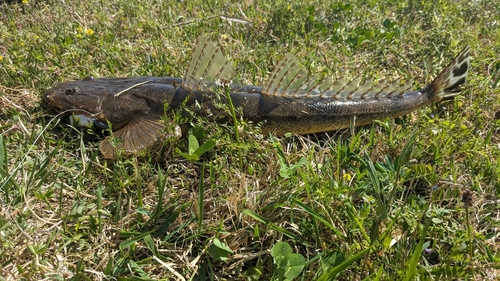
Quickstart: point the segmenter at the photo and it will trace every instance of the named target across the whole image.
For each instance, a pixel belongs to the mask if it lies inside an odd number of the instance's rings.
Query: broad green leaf
[[[272,255],[274,259],[276,264],[280,264],[279,260],[280,261],[288,255],[292,253],[293,251],[291,247],[288,243],[284,242],[277,242],[273,247],[271,250],[271,255]]]
[[[287,262],[285,270],[285,277],[289,279],[292,279],[298,276],[302,271],[305,265],[305,257],[300,254],[297,253],[294,253],[287,255],[287,259],[286,257]]]
[[[213,243],[214,245],[220,249],[227,251],[225,252],[233,253],[233,251],[224,243],[217,238],[214,238]]]
[[[190,134],[189,133],[188,140],[188,153],[189,155],[193,155],[198,148],[199,148],[199,144],[197,139],[194,135]]]
[[[219,260],[217,259],[223,260],[223,261],[227,259],[229,254],[232,254],[233,252],[227,245],[218,239],[214,237],[213,244],[209,246],[209,251],[212,256],[215,260]]]
[[[193,153],[199,157],[205,153],[206,152],[214,148],[216,144],[217,143],[213,140],[209,140],[206,142],[197,149],[195,149],[197,150]]]
[[[45,253],[48,247],[49,246],[45,244],[42,244],[38,245],[28,245],[28,248],[31,253],[35,255],[39,255]]]
[[[181,151],[180,150],[179,148],[176,148],[176,152],[187,160],[190,161],[197,161],[199,160],[199,156],[195,154],[188,154]]]
[[[271,255],[273,256],[274,262],[276,266],[276,273],[278,277],[278,280],[290,280],[298,276],[302,271],[305,265],[305,258],[301,254],[293,253],[293,250],[289,244],[285,242],[277,242],[271,250]]]

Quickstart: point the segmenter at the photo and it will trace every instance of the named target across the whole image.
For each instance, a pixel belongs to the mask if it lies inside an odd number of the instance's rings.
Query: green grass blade
[[[408,268],[405,273],[405,281],[409,281],[413,279],[417,271],[418,261],[419,261],[422,254],[423,248],[423,246],[425,242],[425,240],[428,235],[428,229],[431,222],[431,220],[427,219],[425,224],[420,234],[420,238],[419,243],[415,246],[409,265],[408,263]],[[423,218],[427,217],[426,216],[426,212],[430,206],[430,204],[427,204],[423,212]]]
[[[201,164],[201,170],[199,182],[198,195],[198,227],[200,231],[203,227],[203,219],[204,205],[205,183],[204,172],[205,168],[205,164]]]
[[[370,250],[370,248],[366,248],[368,249],[363,250],[347,259],[337,266],[333,268],[329,269],[329,270],[319,277],[318,281],[327,281],[332,280],[340,273],[348,267],[353,263],[359,259],[364,255]]]
[[[301,208],[309,214],[315,218],[320,221],[327,226],[330,230],[334,231],[337,235],[341,237],[345,237],[345,235],[336,228],[329,222],[326,219],[316,212],[311,208],[297,199],[296,198],[292,198],[292,201],[297,204]]]

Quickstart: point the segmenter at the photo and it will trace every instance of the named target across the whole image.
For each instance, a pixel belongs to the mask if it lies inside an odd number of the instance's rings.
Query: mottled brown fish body
[[[317,100],[313,100],[309,98],[278,98],[261,96],[260,103],[255,115],[245,115],[246,118],[257,122],[266,120],[263,125],[263,130],[272,132],[281,135],[289,132],[293,132],[299,134],[305,134],[332,131],[348,127],[352,125],[357,126],[369,124],[376,120],[380,120],[402,116],[420,107],[430,104],[431,102],[426,94],[422,92],[418,91],[406,94],[404,98],[400,98],[347,101],[325,100],[321,99]]]
[[[404,115],[413,110],[431,103],[424,91],[418,91],[406,94],[403,98],[345,101],[319,98],[315,99],[307,98],[275,97],[261,94],[262,87],[248,86],[234,86],[231,95],[232,102],[245,119],[255,122],[264,122],[263,131],[278,134],[293,132],[299,134],[304,134],[330,131],[355,125],[366,125],[378,119],[392,118]],[[69,92],[63,96],[58,97],[57,102],[60,108],[68,108],[72,105],[79,105],[74,109],[81,109],[90,112],[94,112],[98,109],[102,110],[102,115],[106,116],[105,121],[112,123],[114,130],[118,130],[129,121],[132,116],[138,114],[157,118],[165,114],[165,108],[172,110],[179,109],[183,104],[190,110],[202,115],[212,114],[217,115],[213,120],[229,120],[228,116],[224,118],[225,111],[214,105],[214,102],[227,103],[225,95],[209,91],[186,90],[180,86],[183,79],[177,78],[147,77],[136,77],[134,78],[106,78],[76,81],[72,83],[72,87],[68,88],[66,84],[57,85],[49,91],[45,96],[49,103],[57,103],[52,100],[55,96],[50,92]],[[122,90],[147,81],[148,83],[130,89],[117,97],[114,96]]]
[[[367,100],[360,100],[348,102],[342,101],[304,98],[270,97],[261,94],[258,87],[246,88],[236,86],[239,90],[230,94],[233,105],[242,113],[242,117],[255,123],[264,122],[262,128],[265,133],[270,132],[280,135],[290,132],[301,134],[305,134],[330,131],[348,127],[352,125],[356,126],[369,124],[376,120],[380,120],[402,116],[419,108],[432,103],[425,91],[417,91],[406,94],[403,98],[398,98]],[[180,87],[172,91],[159,91],[160,95],[154,95],[140,96],[150,104],[157,104],[161,100],[161,94],[165,93],[163,101],[168,104],[171,110],[179,109],[183,104],[192,111],[200,115],[211,115],[214,120],[225,121],[229,120],[229,116],[225,116],[226,112],[213,103],[227,104],[226,95],[208,91],[189,91]],[[154,113],[160,115],[164,113],[163,108],[158,108]],[[158,86],[150,84],[142,87],[162,89]],[[149,96],[155,96],[154,100],[150,100]],[[151,93],[155,92],[150,89],[145,91]]]
[[[420,108],[457,94],[459,86],[465,82],[469,66],[469,48],[467,47],[454,58],[427,87],[418,91],[410,91],[413,84],[409,80],[404,83],[384,80],[373,83],[372,79],[355,78],[351,81],[340,79],[336,81],[328,77],[319,82],[317,76],[309,77],[298,65],[296,58],[292,55],[285,56],[276,67],[265,86],[242,86],[231,83],[235,74],[217,46],[205,36],[201,34],[193,51],[193,57],[184,78],[156,77],[114,78],[86,79],[58,84],[44,94],[44,100],[54,106],[98,121],[102,124],[110,123],[115,137],[123,143],[116,145],[108,137],[100,146],[105,157],[114,158],[117,150],[122,149],[129,153],[136,153],[151,146],[161,136],[165,126],[159,119],[169,110],[176,110],[184,107],[195,114],[205,115],[212,120],[225,122],[231,120],[226,112],[217,103],[227,104],[228,100],[224,92],[229,89],[232,103],[243,118],[258,123],[262,122],[263,131],[278,134],[292,133],[305,134],[330,131],[348,127],[369,124],[375,120],[399,117]]]

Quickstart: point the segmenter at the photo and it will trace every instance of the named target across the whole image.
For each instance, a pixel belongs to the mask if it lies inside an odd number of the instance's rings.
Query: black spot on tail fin
[[[433,101],[436,102],[456,95],[460,90],[459,86],[464,83],[465,83],[469,68],[470,68],[469,55],[470,50],[469,46],[466,46],[450,63],[447,67],[443,69],[430,85],[429,89],[430,89]]]

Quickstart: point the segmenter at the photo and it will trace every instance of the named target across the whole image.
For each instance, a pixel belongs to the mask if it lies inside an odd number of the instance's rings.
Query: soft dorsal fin
[[[223,84],[231,84],[234,77],[235,77],[235,73],[229,63],[223,55],[218,46],[216,45],[203,34],[201,34],[198,38],[195,46],[194,46],[191,60],[183,81],[182,86],[187,89],[194,90],[199,90]]]
[[[281,60],[273,71],[262,93],[270,96],[289,97],[311,97],[330,98],[349,101],[353,100],[389,98],[402,97],[410,89],[413,84],[410,80],[402,85],[399,81],[392,81],[382,80],[374,85],[372,78],[364,79],[361,75],[350,81],[343,77],[335,81],[329,76],[318,83],[316,75],[309,78],[305,70],[301,68],[293,54],[288,54]]]
[[[277,96],[283,96],[298,97],[303,96],[317,88],[317,77],[315,76],[308,79],[308,75],[299,65],[296,58],[293,54],[287,54],[278,64],[275,68],[270,77],[267,84],[264,88],[263,93],[268,95]]]

